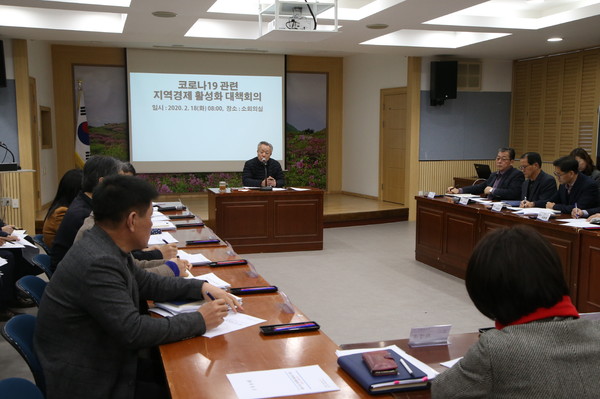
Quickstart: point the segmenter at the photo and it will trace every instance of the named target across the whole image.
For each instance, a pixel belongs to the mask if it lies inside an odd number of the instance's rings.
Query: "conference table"
[[[482,204],[472,203],[465,205],[457,203],[452,197],[442,196],[432,198],[417,196],[416,233],[415,259],[419,261],[460,278],[464,278],[469,258],[477,242],[489,231],[497,228],[519,224],[527,225],[535,229],[551,243],[556,250],[561,261],[565,278],[568,284],[573,302],[580,312],[600,312],[600,230],[588,230],[564,225],[557,220],[571,217],[567,215],[560,215],[547,221],[543,221],[514,213],[505,209],[501,211],[494,211]]]
[[[337,365],[336,351],[338,347],[323,330],[266,337],[259,332],[259,324],[212,338],[198,337],[159,346],[172,399],[195,398],[238,398],[226,375],[233,373],[319,365],[341,390],[331,392],[305,395],[301,397],[338,398],[367,398],[371,396]],[[243,306],[246,314],[266,320],[264,324],[276,324],[307,321],[311,318],[291,303],[294,313],[287,312],[283,305],[286,301],[285,294],[277,293],[248,295],[243,297]],[[272,285],[255,272],[254,268],[248,265],[220,267],[200,266],[191,269],[194,276],[212,272],[235,287]],[[430,351],[421,347],[416,353],[409,348],[409,352],[440,370],[438,363],[462,355],[468,346],[460,342],[472,343],[474,338],[453,337],[449,346],[435,348]],[[213,261],[241,259],[231,245],[207,247],[181,247],[185,252],[202,254]],[[209,227],[180,229],[171,233],[181,241],[181,237],[192,237],[194,232],[201,235],[215,234]],[[383,398],[427,398],[430,390],[380,395]],[[408,349],[405,341],[401,340],[393,343],[399,343],[402,349]],[[382,343],[367,343],[361,345],[368,347]]]
[[[239,253],[275,252],[290,251],[321,250],[323,246],[323,190],[316,188],[276,189],[267,191],[231,188],[221,190],[212,187],[208,192],[209,218],[206,222],[210,228],[236,248]]]

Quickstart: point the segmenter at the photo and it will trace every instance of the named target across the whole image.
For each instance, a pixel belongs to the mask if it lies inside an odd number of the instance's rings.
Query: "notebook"
[[[368,367],[364,362],[362,358],[362,353],[357,353],[338,357],[338,365],[353,378],[367,391],[372,394],[385,393],[399,391],[404,391],[421,389],[425,389],[429,386],[428,375],[404,358],[404,360],[413,373],[412,377],[405,368],[400,365],[401,356],[394,351],[388,350],[391,355],[399,366],[397,375],[375,376],[371,375]]]
[[[475,163],[474,166],[476,170],[478,178],[487,179],[489,178],[491,174],[491,170],[488,164],[479,164]]]

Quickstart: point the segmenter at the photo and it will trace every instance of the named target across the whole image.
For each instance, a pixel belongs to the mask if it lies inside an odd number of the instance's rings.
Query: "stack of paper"
[[[161,245],[169,243],[176,243],[179,241],[173,237],[170,233],[166,232],[162,232],[161,234],[155,234],[151,235],[148,242],[148,246],[157,245]]]
[[[152,220],[152,228],[157,228],[163,230],[176,230],[176,227],[171,221],[167,220]]]
[[[168,312],[172,315],[176,315],[181,313],[194,312],[200,308],[204,302],[203,300],[198,300],[196,301],[182,301],[160,302],[155,302],[155,306]]]
[[[211,260],[207,258],[202,254],[201,253],[191,254],[186,252],[182,250],[178,250],[177,255],[180,259],[186,260],[191,264],[195,266],[204,265],[211,263]]]
[[[230,288],[231,284],[223,280],[218,277],[213,273],[207,273],[207,274],[196,276],[189,276],[185,278],[193,278],[207,281],[209,283],[214,286],[224,289]]]

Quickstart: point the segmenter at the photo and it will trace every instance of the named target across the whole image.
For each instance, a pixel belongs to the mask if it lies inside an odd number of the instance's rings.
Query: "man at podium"
[[[246,187],[282,187],[286,184],[282,168],[279,162],[270,158],[274,147],[269,143],[265,141],[261,141],[258,145],[257,150],[257,157],[249,160],[245,163],[242,175],[242,184]]]

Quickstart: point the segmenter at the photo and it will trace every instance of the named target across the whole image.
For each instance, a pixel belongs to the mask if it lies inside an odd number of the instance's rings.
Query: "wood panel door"
[[[406,88],[396,88],[381,90],[381,110],[380,127],[381,131],[380,142],[380,198],[385,201],[403,204],[407,202],[406,193],[407,153],[407,97]]]

